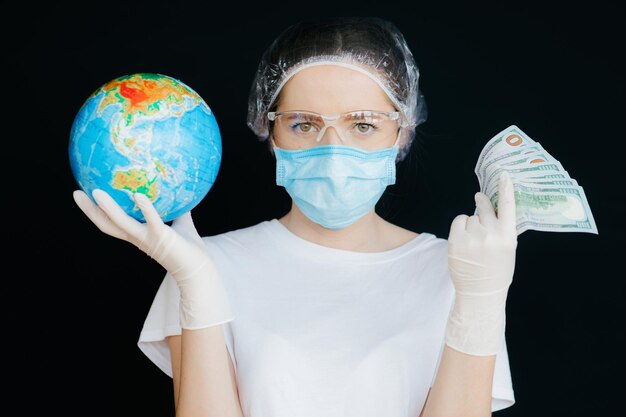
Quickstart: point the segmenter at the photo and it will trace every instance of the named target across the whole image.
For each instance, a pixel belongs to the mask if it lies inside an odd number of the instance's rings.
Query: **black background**
[[[67,149],[71,123],[82,102],[99,86],[115,77],[137,72],[156,72],[176,77],[198,91],[215,113],[224,143],[220,172],[210,193],[193,212],[199,233],[209,235],[247,226],[285,214],[289,204],[286,193],[274,184],[274,162],[264,143],[259,143],[246,126],[247,95],[259,58],[272,39],[289,24],[304,18],[331,15],[376,15],[393,21],[404,34],[421,70],[421,86],[429,106],[429,117],[408,158],[398,166],[398,184],[389,187],[378,209],[383,216],[402,227],[447,238],[452,219],[459,213],[472,214],[478,183],[472,171],[481,148],[494,134],[514,123],[556,157],[585,190],[600,234],[526,231],[519,238],[516,272],[507,303],[507,339],[516,405],[495,414],[502,416],[609,416],[621,409],[624,385],[624,219],[623,166],[624,120],[623,11],[599,2],[569,4],[516,2],[503,5],[494,3],[388,2],[329,3],[317,2],[261,2],[252,7],[239,2],[222,5],[223,11],[206,3],[153,2],[34,5],[28,2],[2,6],[3,127],[6,146],[3,207],[8,251],[4,284],[6,379],[11,389],[7,404],[27,414],[36,408],[69,415],[173,416],[171,380],[137,350],[138,335],[164,271],[135,247],[100,233],[75,206],[70,193],[77,187],[70,170]]]

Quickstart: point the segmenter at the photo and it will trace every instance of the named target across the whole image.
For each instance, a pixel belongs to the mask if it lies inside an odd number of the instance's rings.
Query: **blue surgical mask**
[[[355,147],[340,145],[326,145],[300,150],[286,150],[274,146],[274,150],[277,161],[276,176],[277,185],[283,186],[301,211],[312,221],[329,229],[342,229],[352,224],[374,208],[387,186],[395,183],[396,171],[396,158],[398,150],[397,142],[392,147],[374,151],[365,151]]]

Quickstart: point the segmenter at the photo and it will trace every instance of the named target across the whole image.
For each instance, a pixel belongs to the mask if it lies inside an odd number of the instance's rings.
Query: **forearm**
[[[222,325],[216,325],[207,328],[192,330],[183,329],[181,337],[181,366],[179,390],[176,411],[176,417],[243,417],[239,400],[235,376],[230,366],[229,357],[224,338]]]
[[[487,356],[469,355],[458,351],[446,345],[444,348],[433,386],[420,417],[478,417],[491,416],[491,404],[493,376],[495,367],[495,355]]]

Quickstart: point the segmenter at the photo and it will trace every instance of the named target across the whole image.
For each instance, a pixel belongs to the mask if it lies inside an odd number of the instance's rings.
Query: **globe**
[[[164,222],[172,220],[197,206],[205,197],[215,182],[220,166],[222,151],[221,136],[215,116],[204,100],[193,90],[181,81],[166,75],[154,73],[138,73],[119,77],[104,84],[91,94],[81,106],[72,123],[69,144],[69,159],[72,172],[78,186],[92,198],[92,191],[97,188],[104,190],[133,218],[145,223],[145,218],[131,197],[136,193],[143,193],[148,197]]]

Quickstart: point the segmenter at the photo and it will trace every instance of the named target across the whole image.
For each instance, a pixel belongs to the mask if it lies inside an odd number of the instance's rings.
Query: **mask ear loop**
[[[393,145],[390,147],[395,148],[397,148],[399,151],[399,140],[402,133],[402,127],[400,127],[399,126],[397,135]]]
[[[270,143],[271,147],[271,154],[276,158],[276,151],[278,148],[278,150],[282,149],[277,146],[273,138],[273,135],[270,135],[269,138]]]
[[[272,149],[272,153],[275,157],[275,150],[277,149],[281,149],[276,144],[273,138],[273,129],[270,129],[270,131],[268,139],[270,142]],[[273,122],[275,119],[275,112],[272,112],[268,113],[268,118]],[[271,113],[271,118],[270,116]]]
[[[401,130],[399,129],[396,139],[393,145],[392,144],[392,148],[398,148],[399,140],[401,132]]]

